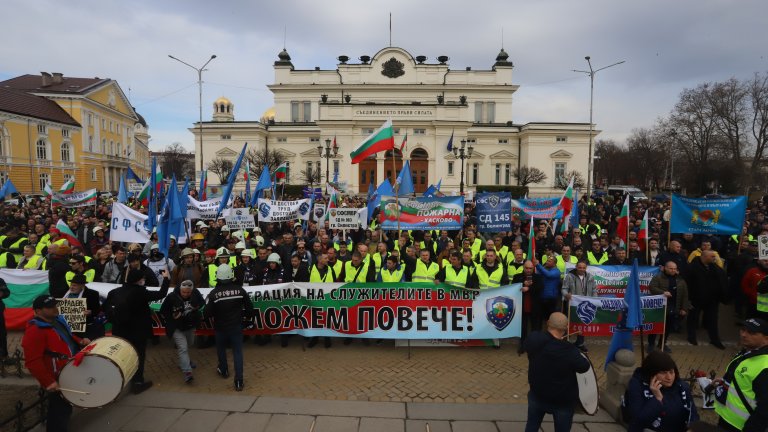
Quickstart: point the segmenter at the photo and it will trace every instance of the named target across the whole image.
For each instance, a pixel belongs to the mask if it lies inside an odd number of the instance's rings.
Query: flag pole
[[[663,350],[665,346],[666,340],[666,331],[667,311],[668,303],[665,298],[664,314],[663,319],[664,317],[663,335],[662,333],[661,342],[661,349]]]
[[[670,212],[668,224],[668,238],[667,249],[669,249],[671,242],[671,224],[673,213],[672,214],[673,208],[673,203],[672,198],[673,194],[670,194]],[[662,215],[662,220],[663,218],[663,213]]]
[[[394,188],[396,200],[397,215],[396,213],[397,220],[398,238],[401,233],[400,224],[400,215],[399,192],[399,187],[396,181],[395,182]],[[392,157],[393,173],[397,180],[397,174],[395,156],[395,149],[393,143],[392,153]]]

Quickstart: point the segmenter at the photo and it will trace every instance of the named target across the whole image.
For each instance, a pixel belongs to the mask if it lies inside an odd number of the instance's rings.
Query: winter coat
[[[233,281],[229,282],[218,281],[216,287],[208,294],[207,301],[204,311],[205,316],[209,318],[213,318],[214,329],[218,331],[228,331],[242,328],[243,321],[245,317],[250,318],[253,316],[253,305],[250,297],[244,289]]]
[[[567,294],[582,296],[595,296],[596,286],[596,282],[594,276],[587,271],[585,275],[583,284],[582,282],[577,274],[576,268],[567,272],[563,280],[562,291],[563,298]]]
[[[694,307],[702,307],[716,303],[726,298],[725,291],[727,288],[727,279],[725,271],[713,263],[706,267],[702,264],[701,259],[695,259],[688,267],[685,278],[689,291],[690,300]]]
[[[589,370],[590,364],[586,357],[582,355],[576,346],[564,340],[556,339],[550,332],[534,331],[529,334],[524,343],[524,349],[528,353],[529,363],[528,376],[531,393],[542,403],[560,406],[571,406],[578,398],[578,386],[575,373],[583,373]]]
[[[688,287],[684,278],[676,275],[676,296],[674,300],[674,304],[677,312],[682,309],[687,311],[691,309],[691,305],[689,299]],[[669,279],[662,271],[654,276],[649,283],[649,291],[650,295],[660,295],[670,291],[669,286]]]
[[[58,379],[59,372],[79,350],[80,338],[72,334],[69,326],[60,314],[56,319],[67,331],[77,346],[70,345],[67,341],[67,337],[54,328],[51,324],[39,318],[34,318],[28,322],[22,341],[22,347],[24,351],[25,365],[30,372],[38,381],[43,388],[47,387]]]
[[[185,301],[181,296],[179,288],[175,288],[164,300],[161,307],[160,312],[165,319],[166,335],[171,338],[176,329],[185,330],[197,328],[201,319],[201,310],[205,303],[203,296],[197,288],[193,289],[191,297]]]
[[[662,401],[658,401],[652,393],[641,368],[637,368],[629,382],[627,392],[626,407],[631,413],[628,429],[629,432],[641,432],[647,429],[662,432],[676,432],[686,430],[688,425],[699,418],[689,385],[678,377],[670,388],[661,387]]]
[[[112,322],[112,331],[113,335],[125,338],[129,340],[137,340],[143,338],[147,338],[152,336],[152,325],[151,310],[149,304],[150,302],[160,300],[167,296],[169,285],[169,280],[164,278],[160,291],[149,290],[144,286],[133,284],[124,284],[117,288],[110,291],[105,301],[103,306],[105,310],[108,310],[118,296],[127,295],[128,311],[120,311],[132,317],[130,322]]]

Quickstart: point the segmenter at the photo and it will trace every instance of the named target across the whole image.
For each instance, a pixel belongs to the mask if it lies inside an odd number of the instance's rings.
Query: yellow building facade
[[[117,82],[110,79],[65,77],[60,74],[43,73],[39,75],[25,75],[0,82],[0,132],[3,141],[0,148],[1,174],[11,179],[21,193],[41,194],[47,180],[55,191],[70,178],[75,178],[75,189],[79,191],[94,188],[100,191],[117,191],[121,177],[130,169],[142,178],[147,178],[150,166],[148,145],[149,137],[146,122],[131,106]]]

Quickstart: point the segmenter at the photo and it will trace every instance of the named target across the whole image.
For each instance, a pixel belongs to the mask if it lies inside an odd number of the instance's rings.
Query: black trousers
[[[703,313],[704,325],[708,333],[710,342],[720,342],[718,326],[718,320],[719,302],[713,302],[702,305],[698,305],[689,311],[688,315],[687,324],[688,338],[692,340],[696,340],[696,332],[698,328],[698,323]]]
[[[46,424],[46,432],[67,432],[68,428],[68,424],[72,413],[72,407],[62,396],[60,392],[54,392],[49,394],[49,400]]]
[[[147,338],[140,338],[138,339],[129,339],[129,342],[133,345],[137,352],[139,361],[137,371],[131,381],[133,383],[144,383],[144,375],[146,352]]]

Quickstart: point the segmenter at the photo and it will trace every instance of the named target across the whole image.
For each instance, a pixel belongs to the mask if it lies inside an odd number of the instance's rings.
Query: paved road
[[[183,384],[172,344],[163,336],[158,346],[149,345],[146,376],[155,382],[154,388],[139,397],[128,396],[109,408],[87,412],[76,417],[77,430],[85,430],[104,421],[113,421],[114,430],[164,431],[169,430],[238,430],[237,424],[247,424],[250,430],[308,430],[315,420],[315,430],[426,430],[423,420],[430,420],[431,431],[521,430],[525,417],[527,386],[527,358],[516,354],[517,343],[505,341],[500,349],[422,347],[409,349],[395,347],[391,340],[379,345],[363,346],[358,339],[346,347],[338,338],[330,349],[322,348],[322,342],[312,349],[302,347],[302,337],[293,337],[288,348],[281,348],[277,340],[267,346],[258,346],[248,342],[245,349],[245,389],[241,394],[233,391],[231,379],[221,379],[215,373],[215,348],[193,349],[192,356],[197,363],[194,384]],[[721,351],[707,344],[704,332],[699,335],[700,346],[690,346],[681,335],[673,335],[669,344],[683,374],[692,369],[723,371],[737,348],[737,332],[729,313],[721,321],[727,350]],[[604,382],[603,363],[609,342],[607,338],[588,339],[590,355],[600,383]],[[598,417],[577,419],[583,430],[619,430],[601,413]],[[20,333],[12,333],[9,346],[13,349],[20,339]],[[368,415],[366,410],[387,412],[391,414]]]

